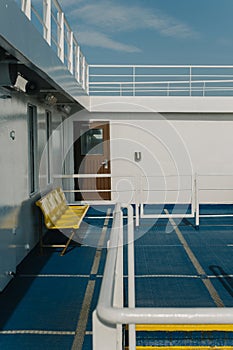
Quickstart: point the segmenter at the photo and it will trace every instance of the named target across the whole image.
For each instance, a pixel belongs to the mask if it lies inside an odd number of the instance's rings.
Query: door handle
[[[104,162],[103,160],[101,164],[104,165],[104,169],[108,169],[108,159],[105,159]]]

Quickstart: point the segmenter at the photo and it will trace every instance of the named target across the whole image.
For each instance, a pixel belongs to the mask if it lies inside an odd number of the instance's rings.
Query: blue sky
[[[89,64],[233,64],[233,0],[126,0],[59,0],[87,59]]]

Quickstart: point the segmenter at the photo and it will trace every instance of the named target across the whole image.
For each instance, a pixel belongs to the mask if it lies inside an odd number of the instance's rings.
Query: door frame
[[[87,121],[73,121],[73,136],[74,140],[73,144],[74,164],[74,173],[80,175],[80,177],[76,178],[74,182],[75,196],[75,200],[98,200],[96,201],[105,200],[111,200],[111,170],[110,127],[110,121]],[[90,148],[85,144],[89,138],[89,134],[93,136],[92,142],[96,140],[95,136],[101,135],[103,141],[99,143],[99,141],[93,149],[91,144]],[[97,175],[96,177],[88,178],[82,176],[86,174]],[[108,176],[99,177],[103,174]],[[92,149],[96,153],[92,153]]]

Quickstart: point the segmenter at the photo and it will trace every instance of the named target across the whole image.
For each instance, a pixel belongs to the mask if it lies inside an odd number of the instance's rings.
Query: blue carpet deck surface
[[[97,244],[101,235],[107,208],[99,209],[95,207],[90,210],[79,232],[81,246],[70,247],[64,257],[60,257],[60,249],[45,249],[44,255],[40,255],[38,247],[32,251],[17,269],[17,273],[12,281],[0,295],[0,350],[7,350],[71,350],[77,325],[85,293],[89,280],[95,281],[95,287],[91,303],[86,326],[86,333],[83,344],[83,350],[92,350],[92,312],[96,306],[100,289],[106,254],[106,248],[102,249],[97,275],[91,274]],[[193,264],[188,256],[171,223],[166,219],[155,220],[151,219],[141,219],[139,228],[135,229],[136,241],[135,240],[136,305],[150,307],[192,307],[205,306],[210,307],[216,306],[203,282],[203,278],[209,278],[217,292],[226,306],[233,306],[233,218],[202,218],[199,229],[195,228],[193,219],[175,220],[182,235],[206,274],[198,274]],[[156,340],[158,345],[171,343],[171,335],[163,333],[149,334],[138,334],[138,344],[144,344],[145,337],[151,345]],[[227,211],[231,213],[232,207],[207,206],[201,209],[203,213]],[[219,339],[218,345],[225,344],[220,335],[229,342],[233,338],[228,334],[215,334],[206,334],[211,340]],[[194,331],[192,336],[196,345],[204,345],[208,343],[204,335]],[[182,333],[173,334],[173,345],[181,343]],[[110,219],[106,233],[105,244],[109,236],[112,220]],[[127,278],[125,278],[125,297],[127,306]],[[125,261],[124,271],[127,276],[127,265]],[[154,208],[146,208],[150,212]]]
[[[62,258],[60,255],[61,249],[46,248],[41,256],[38,246],[30,253],[18,267],[16,275],[11,282],[0,295],[0,350],[6,350],[70,350],[72,346],[87,286],[90,279],[95,281],[95,286],[86,326],[87,334],[84,338],[83,349],[92,349],[92,315],[97,303],[100,288],[106,255],[106,248],[102,249],[97,275],[91,274],[97,246],[103,227],[107,208],[103,207],[98,209],[91,208],[78,233],[79,237],[78,242],[83,245],[75,244],[68,248],[67,252]],[[56,243],[67,239],[58,232],[50,232],[44,239]],[[109,236],[112,219],[110,219],[105,238],[104,247]]]

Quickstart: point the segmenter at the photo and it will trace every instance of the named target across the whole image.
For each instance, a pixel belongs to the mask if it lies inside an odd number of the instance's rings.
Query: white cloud
[[[59,0],[59,2],[61,5],[63,9],[72,5],[76,5],[87,2],[84,0]]]
[[[86,3],[82,6],[72,10],[72,16],[87,26],[93,26],[102,30],[107,30],[112,32],[119,31],[133,31],[139,29],[150,29],[155,30],[166,36],[184,38],[193,37],[197,35],[188,25],[174,18],[161,13],[162,12],[157,11],[153,13],[148,9],[143,7],[137,6],[120,5],[111,1],[102,0],[94,2]]]
[[[131,53],[142,51],[136,46],[118,41],[113,38],[116,32],[123,34],[127,32],[134,32],[138,30],[148,30],[157,32],[164,36],[178,38],[193,38],[197,36],[197,33],[191,29],[188,25],[170,16],[168,16],[156,10],[150,11],[152,9],[137,5],[131,6],[127,4],[118,4],[116,0],[59,0],[65,12],[71,20],[73,30],[76,30],[79,42],[88,46],[105,48],[113,50]]]
[[[105,48],[117,51],[121,51],[129,53],[141,52],[139,51],[142,51],[138,48],[132,45],[128,45],[117,41],[110,38],[110,37],[103,33],[95,31],[79,31],[78,33],[79,43],[88,45],[88,46]]]

